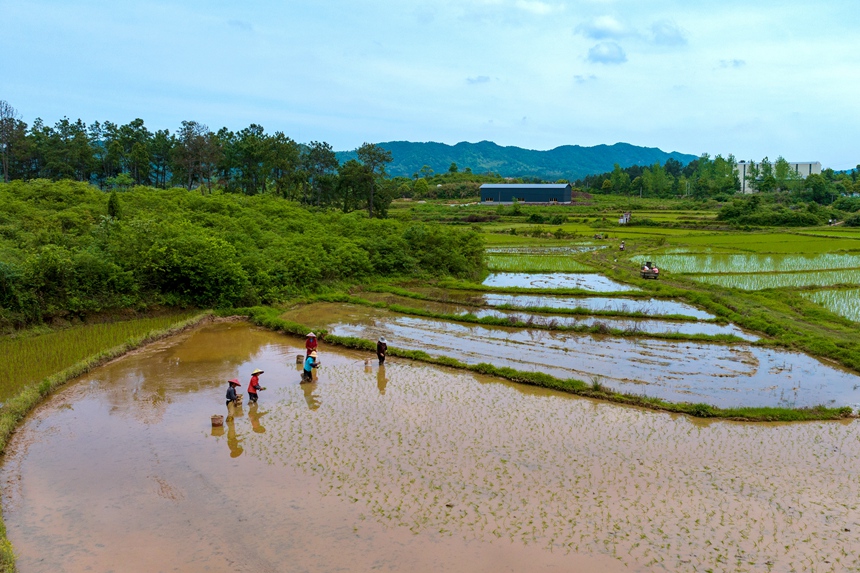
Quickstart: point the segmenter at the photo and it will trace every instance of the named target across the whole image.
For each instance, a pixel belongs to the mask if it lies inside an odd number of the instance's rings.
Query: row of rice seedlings
[[[720,286],[745,290],[759,290],[771,288],[818,286],[829,286],[841,284],[852,285],[860,285],[860,268],[851,270],[802,272],[798,273],[743,274],[725,275],[691,275],[695,280]]]
[[[860,322],[860,289],[850,289],[848,290],[826,290],[806,293],[802,293],[803,296],[835,313],[857,322]]]
[[[676,255],[670,254],[650,255],[651,259],[660,267],[676,273],[690,274],[779,272],[790,272],[824,270],[853,269],[860,268],[860,255],[827,253],[815,255],[772,255],[742,254]],[[644,257],[637,257],[644,261]]]
[[[490,271],[529,272],[564,272],[593,271],[594,269],[568,256],[541,255],[537,254],[516,254],[496,255],[490,254],[485,257]]]
[[[151,331],[164,329],[199,312],[195,311],[117,322],[82,325],[38,335],[7,337],[0,339],[0,356],[4,357],[0,363],[0,400],[6,400],[25,386],[71,366],[87,357],[121,344],[130,338],[143,335]]]

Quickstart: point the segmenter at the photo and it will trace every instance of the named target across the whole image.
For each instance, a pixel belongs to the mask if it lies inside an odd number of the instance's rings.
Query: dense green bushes
[[[20,325],[70,313],[78,315],[109,309],[154,304],[207,307],[270,303],[302,293],[314,292],[331,283],[360,281],[372,276],[449,275],[465,278],[478,276],[483,266],[483,244],[477,232],[435,227],[404,221],[368,219],[366,214],[311,210],[269,195],[201,194],[180,189],[157,190],[140,186],[117,194],[111,209],[122,218],[108,215],[109,195],[85,183],[37,181],[0,184],[0,326]]]

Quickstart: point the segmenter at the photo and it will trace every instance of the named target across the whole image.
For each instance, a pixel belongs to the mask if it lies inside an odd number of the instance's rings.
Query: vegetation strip
[[[661,411],[686,414],[695,417],[758,422],[832,420],[856,417],[850,407],[830,408],[819,406],[811,408],[720,408],[706,404],[674,403],[651,397],[613,392],[597,382],[588,383],[575,379],[560,379],[543,373],[521,371],[505,367],[499,367],[486,363],[468,364],[446,356],[433,357],[423,351],[405,350],[389,346],[388,355],[495,376],[516,382],[538,386],[586,397]],[[268,307],[234,309],[233,314],[245,316],[255,324],[277,331],[302,336],[311,331],[309,327],[279,318],[281,310]],[[314,328],[320,339],[328,343],[350,348],[374,352],[376,347],[375,342],[355,337],[342,337],[328,334],[326,330]]]
[[[570,326],[550,323],[544,324],[527,320],[520,320],[513,316],[507,318],[488,316],[480,318],[473,314],[449,314],[381,302],[373,302],[352,295],[316,295],[301,302],[311,302],[316,301],[352,304],[385,309],[398,313],[447,321],[494,326],[546,330],[553,331],[608,335],[623,337],[635,337],[656,339],[734,343],[749,342],[733,334],[686,334],[675,332],[652,333],[632,328],[626,329],[612,328],[604,323]]]
[[[5,403],[0,410],[0,454],[4,451],[13,432],[26,415],[51,394],[72,379],[82,375],[103,364],[128,352],[149,343],[178,333],[188,328],[198,325],[213,314],[207,311],[160,330],[153,330],[141,335],[130,338],[118,346],[96,353],[57,373],[49,376],[36,383],[27,385],[16,395]],[[14,563],[15,556],[12,546],[6,535],[5,525],[0,519],[0,571],[11,572],[15,570]]]

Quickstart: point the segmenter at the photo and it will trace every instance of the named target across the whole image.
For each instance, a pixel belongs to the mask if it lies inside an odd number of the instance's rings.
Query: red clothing
[[[248,393],[252,393],[256,394],[258,389],[262,387],[259,384],[259,379],[257,375],[252,375],[247,391]]]
[[[306,341],[306,347],[307,355],[308,355],[313,351],[317,350],[318,344],[317,339],[315,338],[307,338]]]

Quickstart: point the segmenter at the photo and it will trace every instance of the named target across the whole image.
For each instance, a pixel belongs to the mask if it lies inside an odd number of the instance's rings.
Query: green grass
[[[0,401],[5,401],[27,385],[60,371],[92,355],[121,344],[131,338],[143,336],[152,331],[159,331],[199,313],[199,310],[124,321],[81,325],[46,333],[36,331],[0,338],[0,355],[3,359],[0,363]]]

